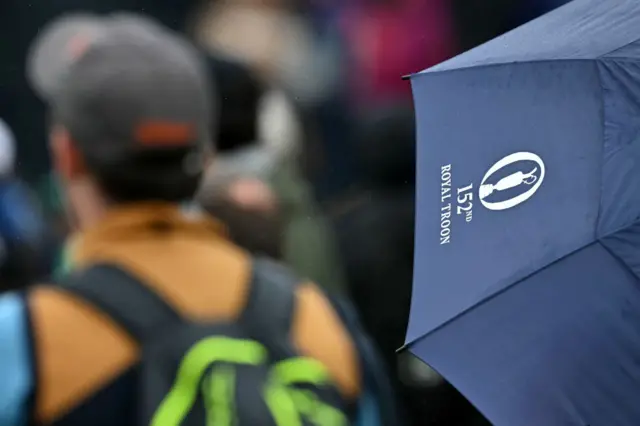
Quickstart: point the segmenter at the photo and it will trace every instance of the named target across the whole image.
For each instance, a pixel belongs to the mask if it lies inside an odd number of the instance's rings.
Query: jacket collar
[[[198,207],[159,202],[148,202],[115,207],[110,209],[98,224],[71,237],[65,248],[63,270],[67,271],[73,267],[85,266],[100,257],[105,248],[114,245],[123,244],[136,240],[152,238],[160,233],[174,232],[188,238],[199,239],[226,238],[226,231],[222,224],[204,213]]]

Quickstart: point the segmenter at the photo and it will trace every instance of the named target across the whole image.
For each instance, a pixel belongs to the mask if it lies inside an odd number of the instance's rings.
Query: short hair
[[[194,168],[202,168],[202,164],[194,164],[205,160],[191,150],[183,149],[169,149],[165,151],[152,151],[142,152],[125,159],[121,159],[116,163],[111,163],[85,156],[84,158],[90,171],[100,188],[111,201],[119,203],[154,200],[159,200],[171,202],[179,202],[193,198],[199,186],[202,173],[185,173],[185,167]]]

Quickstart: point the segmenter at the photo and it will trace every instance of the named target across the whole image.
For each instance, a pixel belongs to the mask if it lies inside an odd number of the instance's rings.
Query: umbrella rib
[[[538,273],[559,262],[581,250],[594,244],[600,244],[604,247],[600,242],[600,238],[596,240],[583,245],[576,249],[562,256],[546,265],[542,268],[530,273],[510,284],[490,295],[482,299],[477,303],[465,309],[419,337],[415,338],[396,350],[396,352],[400,352],[412,346],[419,341],[429,336],[476,309],[482,306],[492,300],[496,297],[508,291],[521,282]]]

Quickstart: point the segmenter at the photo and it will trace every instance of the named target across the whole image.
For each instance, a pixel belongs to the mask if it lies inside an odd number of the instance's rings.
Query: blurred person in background
[[[299,120],[303,121],[303,137],[299,146],[309,167],[305,170],[313,185],[314,195],[322,201],[349,185],[355,172],[349,138],[351,114],[344,99],[345,91],[345,54],[338,32],[330,24],[323,29],[320,25],[314,26],[313,14],[303,15],[295,2],[284,0],[248,0],[236,1],[218,0],[204,3],[194,25],[195,38],[201,43],[217,51],[223,52],[247,63],[268,86],[281,88],[288,96],[290,101],[295,100]]]
[[[393,371],[412,425],[420,426],[477,425],[469,422],[482,418],[460,394],[429,367],[408,353],[397,355],[396,351],[404,342],[410,306],[413,275],[414,249],[416,164],[415,121],[411,104],[397,103],[373,109],[362,122],[358,134],[359,159],[363,177],[358,189],[334,214],[338,238],[347,274],[348,292],[360,315],[364,326],[381,349],[389,371]]]
[[[229,237],[236,244],[257,256],[267,256],[273,259],[284,261],[282,246],[283,222],[279,204],[274,193],[269,186],[262,181],[254,178],[237,178],[216,189],[214,193],[209,193],[205,201],[206,211],[226,225]]]
[[[357,138],[357,142],[362,180],[358,188],[334,214],[339,244],[347,276],[348,293],[356,308],[366,329],[380,348],[388,370],[393,373],[402,392],[402,400],[413,424],[420,425],[430,417],[422,417],[423,412],[410,410],[414,392],[408,391],[400,384],[396,351],[404,342],[410,305],[413,270],[413,248],[415,193],[415,126],[411,107],[400,104],[374,110],[361,125]],[[432,401],[425,401],[425,406],[432,407]]]
[[[339,245],[346,270],[349,293],[360,314],[364,325],[374,338],[385,355],[389,368],[396,369],[395,351],[403,345],[409,312],[413,271],[413,252],[415,189],[415,128],[412,107],[400,104],[378,109],[362,124],[358,136],[360,163],[363,177],[356,196],[335,213]]]
[[[48,103],[52,119],[50,144],[54,161],[65,191],[67,214],[78,232],[70,243],[68,273],[58,285],[40,285],[0,296],[0,389],[0,425],[19,426],[27,423],[76,425],[203,424],[220,415],[240,425],[269,425],[283,416],[293,422],[310,421],[318,413],[331,424],[399,426],[393,392],[381,369],[375,352],[348,306],[274,262],[255,258],[225,239],[218,223],[187,203],[195,194],[211,148],[212,108],[208,76],[195,50],[181,38],[145,18],[118,13],[102,17],[84,14],[64,16],[45,28],[31,50],[29,71],[33,86]],[[233,386],[237,393],[218,392],[222,380],[223,389]],[[304,383],[304,393],[292,385]],[[195,399],[181,397],[192,393]]]
[[[221,106],[216,158],[206,172],[198,198],[205,209],[215,213],[221,200],[227,203],[234,200],[228,196],[231,188],[236,188],[236,200],[246,192],[248,197],[271,198],[278,219],[262,217],[262,225],[279,223],[280,235],[280,250],[283,260],[299,274],[334,292],[341,292],[344,286],[344,277],[330,223],[319,211],[309,188],[299,171],[298,161],[301,127],[294,108],[284,93],[276,89],[270,89],[255,76],[253,71],[241,62],[214,54],[209,59],[210,67],[220,92]],[[232,235],[247,231],[230,229]]]
[[[332,88],[340,79],[340,63],[331,48],[319,44],[307,20],[295,13],[292,2],[288,0],[217,0],[204,3],[193,24],[196,40],[209,48],[232,56],[248,64],[266,82],[284,89],[304,105],[315,103],[319,99],[332,92]]]
[[[42,206],[48,230],[51,236],[51,248],[49,257],[50,261],[49,270],[49,275],[55,278],[64,274],[65,266],[65,244],[72,231],[65,209],[65,202],[59,179],[55,171],[51,171],[46,178],[42,179],[36,188],[38,196]]]
[[[52,19],[65,12],[81,10],[89,12],[104,13],[117,10],[142,11],[173,30],[180,31],[184,29],[187,23],[187,19],[197,2],[196,0],[60,0],[37,2],[7,0],[0,2],[0,40],[4,41],[0,45],[0,115],[11,127],[20,143],[17,148],[18,168],[17,172],[30,183],[41,185],[42,180],[46,179],[51,166],[46,145],[45,106],[32,92],[25,77],[26,53],[30,44],[44,25]],[[48,186],[50,181],[42,184]]]
[[[348,74],[352,96],[356,106],[363,109],[384,105],[389,102],[411,101],[410,85],[406,81],[402,81],[401,77],[419,71],[449,58],[457,53],[457,42],[450,0],[353,0],[342,4],[343,9],[339,16],[341,28],[345,36],[349,55]]]
[[[15,174],[15,142],[13,133],[4,121],[0,120],[0,290],[16,289],[23,288],[37,279],[42,278],[48,271],[49,251],[49,243],[46,226],[40,208],[28,187]]]
[[[229,153],[239,152],[239,157],[247,156],[246,162],[252,165],[253,171],[271,168],[268,156],[261,157],[254,153],[253,160],[248,152],[252,144],[257,144],[258,122],[257,118],[259,101],[264,91],[263,86],[248,67],[239,62],[220,54],[205,54],[208,59],[208,67],[215,82],[215,89],[212,95],[220,100],[218,122],[214,130],[217,134],[215,146],[217,158],[205,173],[205,178],[196,198],[200,205],[210,214],[225,224],[230,239],[243,248],[256,255],[262,255],[283,261],[283,249],[284,221],[277,196],[268,182],[244,173],[240,163],[238,173],[230,173],[227,169],[225,161],[218,160]]]

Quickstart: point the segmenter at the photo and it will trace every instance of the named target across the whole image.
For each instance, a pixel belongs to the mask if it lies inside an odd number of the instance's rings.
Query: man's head
[[[198,186],[207,151],[211,148],[212,109],[209,83],[199,57],[193,48],[177,35],[144,18],[128,14],[115,14],[102,17],[87,15],[69,15],[55,21],[41,32],[30,51],[28,69],[32,85],[49,106],[52,119],[51,146],[55,166],[62,178],[73,213],[79,216],[90,214],[97,204],[106,202],[123,203],[158,200],[176,202],[191,198]]]

